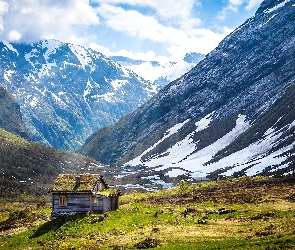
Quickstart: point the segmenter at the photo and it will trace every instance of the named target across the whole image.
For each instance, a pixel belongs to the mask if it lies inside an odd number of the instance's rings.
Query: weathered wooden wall
[[[91,193],[52,193],[52,217],[54,218],[64,214],[79,213],[97,212],[98,213],[106,212],[112,210],[116,210],[118,207],[118,196],[102,197],[98,197],[97,204],[93,204],[93,197]],[[59,196],[66,196],[67,202],[67,206],[60,206],[59,201]]]
[[[91,206],[92,200],[90,194],[76,193],[71,193],[67,194],[53,194],[53,212],[58,213],[64,213],[79,212],[83,212],[87,213],[87,212],[91,211]],[[59,203],[59,196],[62,196],[60,195],[68,197],[67,198],[67,205],[65,206],[60,206]]]
[[[118,209],[118,196],[112,196],[104,198],[103,203],[103,212],[110,211]]]
[[[103,208],[103,206],[104,200],[102,198],[98,198],[98,202],[97,204],[93,204],[92,207],[92,211],[95,212],[105,212]]]

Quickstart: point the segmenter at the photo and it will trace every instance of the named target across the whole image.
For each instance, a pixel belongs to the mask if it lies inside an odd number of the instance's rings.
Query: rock
[[[206,221],[202,219],[200,220],[198,220],[198,224],[207,224],[207,221]]]
[[[99,217],[94,217],[91,222],[92,223],[97,223],[102,221],[106,218],[105,217],[104,215],[100,215]]]
[[[137,249],[144,249],[153,248],[157,247],[161,245],[161,241],[159,239],[153,238],[146,238],[146,239],[142,241],[137,243],[135,246]]]

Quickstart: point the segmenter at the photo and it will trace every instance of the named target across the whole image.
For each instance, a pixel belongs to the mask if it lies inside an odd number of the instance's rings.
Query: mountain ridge
[[[56,40],[43,40],[34,44],[25,44],[1,42],[0,47],[1,54],[0,79],[3,87],[16,98],[20,106],[24,122],[34,141],[53,146],[59,149],[73,150],[80,146],[89,134],[99,128],[116,122],[119,118],[135,109],[156,93],[156,85],[145,80],[131,71],[110,60],[100,53],[77,45],[63,43]]]
[[[272,110],[283,95],[295,83],[295,60],[291,55],[295,54],[293,43],[295,36],[294,30],[295,8],[291,1],[283,1],[265,0],[255,15],[230,34],[194,68],[184,75],[166,86],[159,93],[138,109],[131,114],[126,116],[114,125],[96,132],[87,139],[85,144],[77,151],[106,163],[111,164],[144,165],[151,168],[158,166],[157,170],[162,170],[170,168],[182,168],[194,177],[209,175],[221,168],[228,167],[227,163],[213,164],[209,161],[220,151],[227,147]],[[241,161],[227,158],[233,171],[218,171],[224,174],[233,174],[235,170],[240,171],[241,167],[235,165],[245,164],[248,170],[243,172],[252,175],[262,173],[271,163],[255,161],[253,167],[247,160],[246,152]],[[279,160],[274,153],[273,158],[265,158],[273,161],[277,168],[284,168],[284,159]],[[274,139],[269,141],[272,147],[276,142],[274,138],[276,131],[267,134]],[[257,154],[261,156],[272,149],[266,147]],[[249,158],[255,159],[254,154],[248,153]],[[242,144],[243,149],[250,149],[248,145]],[[294,147],[293,142],[289,142],[288,147]],[[264,133],[271,130],[265,129]]]

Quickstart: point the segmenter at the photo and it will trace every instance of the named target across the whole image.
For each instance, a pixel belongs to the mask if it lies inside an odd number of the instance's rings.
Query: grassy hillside
[[[44,146],[37,143],[30,142],[20,137],[10,133],[0,128],[0,199],[5,201],[10,200],[16,200],[29,198],[47,194],[48,188],[50,187],[57,175],[63,172],[79,172],[83,171],[83,168],[89,172],[97,172],[100,164],[94,160],[77,154],[63,151],[59,151],[53,148]]]
[[[189,186],[184,182],[180,182],[176,188],[162,191],[157,193],[135,193],[121,197],[121,204],[119,209],[102,215],[94,214],[87,216],[79,215],[48,221],[50,209],[29,207],[21,209],[15,206],[2,206],[2,212],[0,216],[0,249],[111,249],[109,250],[154,248],[161,249],[248,249],[294,249],[295,241],[294,233],[295,229],[295,179],[293,176],[279,179],[262,177],[251,178],[247,177],[222,181],[199,183]]]

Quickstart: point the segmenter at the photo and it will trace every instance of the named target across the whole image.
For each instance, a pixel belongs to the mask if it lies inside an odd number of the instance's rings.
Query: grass
[[[0,218],[0,227],[10,219],[11,225],[18,224],[17,220],[30,222],[23,224],[25,228],[3,231],[0,237],[0,249],[117,249],[137,249],[143,246],[157,247],[157,249],[268,249],[292,249],[295,244],[295,203],[289,196],[295,193],[294,183],[278,182],[274,185],[265,186],[265,180],[243,179],[231,180],[186,186],[182,184],[176,188],[156,193],[149,193],[145,194],[135,193],[123,196],[121,202],[123,203],[117,211],[111,211],[103,215],[93,214],[89,216],[79,215],[49,221],[48,217],[50,212],[50,208],[25,208],[24,218],[20,218],[15,210],[19,211],[18,206],[11,205],[2,211]],[[214,202],[209,198],[198,202],[190,200],[189,196],[194,196],[196,192],[211,192],[213,187],[222,187],[224,194],[238,184],[248,185],[250,181],[257,183],[252,188],[252,193],[255,199],[249,200],[254,202],[229,202],[230,200],[217,194]],[[260,194],[258,200],[255,195],[256,191]],[[36,218],[35,222],[26,218]],[[257,184],[263,184],[264,188]]]

